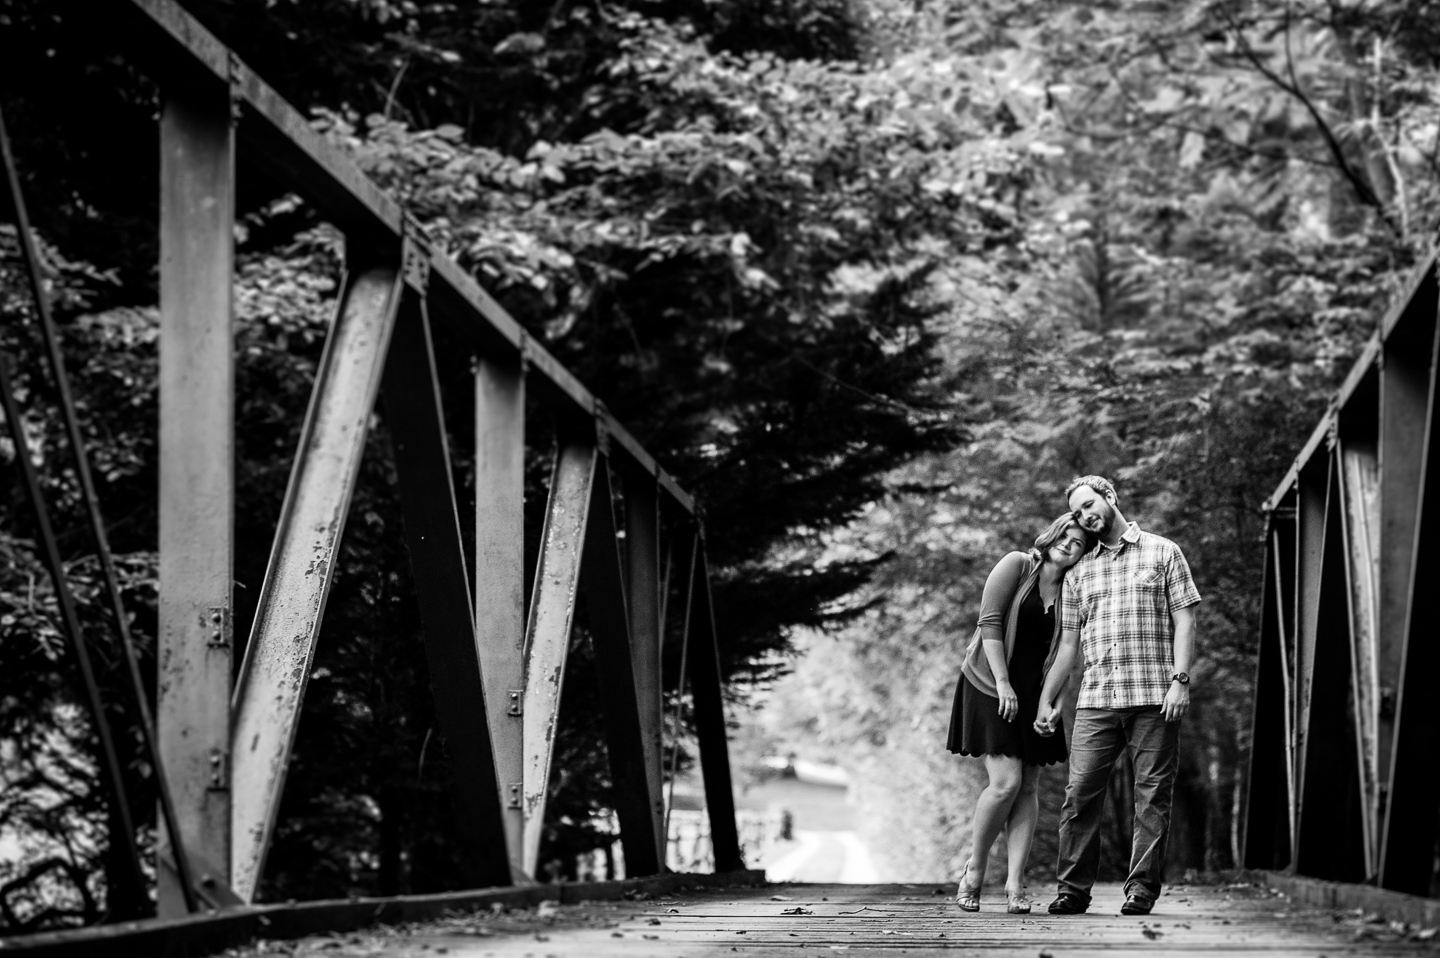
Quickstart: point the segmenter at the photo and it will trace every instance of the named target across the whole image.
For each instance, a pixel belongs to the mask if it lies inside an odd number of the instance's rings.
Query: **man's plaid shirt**
[[[1197,604],[1201,600],[1180,547],[1168,539],[1142,531],[1132,521],[1114,549],[1099,543],[1066,574],[1061,629],[1079,632],[1084,656],[1084,676],[1077,707],[1116,709],[1163,704],[1174,671],[1172,612]]]

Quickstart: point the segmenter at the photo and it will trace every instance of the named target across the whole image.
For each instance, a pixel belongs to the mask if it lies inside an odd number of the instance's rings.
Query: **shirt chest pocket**
[[[1165,580],[1165,569],[1162,563],[1139,567],[1133,574],[1131,578],[1132,583],[1135,587],[1143,592],[1163,591]]]

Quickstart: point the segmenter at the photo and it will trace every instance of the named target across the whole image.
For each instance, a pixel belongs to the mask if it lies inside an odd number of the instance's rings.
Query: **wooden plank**
[[[525,683],[524,529],[525,379],[521,365],[479,356],[475,372],[475,556],[476,638],[483,666],[486,711],[502,795],[508,857],[515,868],[522,869],[524,820],[521,805],[524,762],[522,712]]]
[[[662,584],[659,495],[654,477],[632,465],[621,468],[624,483],[626,576],[631,654],[649,800],[660,863],[664,861],[664,834],[662,684]]]
[[[232,610],[234,493],[233,237],[235,194],[235,157],[229,100],[224,86],[215,84],[168,97],[161,110],[160,208],[159,465],[158,527],[159,561],[157,733],[162,762],[168,776],[181,840],[201,885],[229,884],[231,863],[230,714],[233,668]],[[162,918],[187,914],[185,894],[173,870],[159,868],[157,908]],[[174,859],[175,852],[162,828],[160,857]]]
[[[247,902],[253,899],[274,825],[299,714],[341,540],[400,298],[401,284],[396,267],[382,265],[348,277],[317,374],[232,707],[233,721],[232,888]]]
[[[408,549],[424,631],[429,672],[442,739],[448,757],[467,882],[476,886],[509,884],[511,875],[502,808],[502,795],[487,722],[487,694],[476,637],[463,544],[455,500],[448,443],[428,319],[420,296],[406,293],[389,348],[382,385],[383,410],[393,446]]]
[[[565,666],[574,619],[582,556],[598,456],[592,436],[564,434],[557,448],[542,535],[541,553],[536,570],[526,634],[526,671],[523,702],[522,814],[524,819],[521,867],[526,874],[536,875]]]
[[[740,850],[730,769],[724,709],[723,682],[707,558],[702,533],[697,560],[693,568],[693,616],[688,624],[690,680],[695,710],[694,719],[699,748],[716,872],[740,870],[744,865]]]
[[[636,665],[633,659],[624,580],[622,575],[608,465],[602,460],[597,468],[592,490],[581,581],[584,586],[590,631],[599,684],[615,814],[620,826],[627,878],[656,874],[661,870],[659,819],[653,804],[637,694]]]
[[[1440,414],[1440,330],[1436,332],[1432,344],[1426,418],[1406,605],[1403,652],[1401,665],[1379,879],[1383,888],[1420,895],[1429,893],[1434,874],[1434,853],[1440,817],[1440,800],[1432,779],[1436,755],[1440,753],[1440,724],[1433,703],[1433,682],[1440,660],[1435,639],[1435,616],[1427,607],[1440,573],[1434,542],[1440,541]]]
[[[1331,457],[1320,538],[1320,554],[1312,606],[1313,620],[1306,664],[1301,728],[1304,736],[1300,749],[1299,802],[1294,860],[1296,873],[1338,881],[1363,881],[1367,876],[1364,840],[1364,806],[1347,698],[1351,636],[1340,473],[1336,455]]]

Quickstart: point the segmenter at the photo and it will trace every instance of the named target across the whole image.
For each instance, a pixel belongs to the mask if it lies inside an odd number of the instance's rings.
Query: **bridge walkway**
[[[452,958],[600,958],[642,956],[681,958],[825,955],[950,956],[1017,955],[1044,958],[1072,958],[1115,953],[1278,958],[1440,954],[1440,940],[1414,928],[1360,913],[1336,912],[1298,905],[1268,890],[1247,885],[1177,885],[1167,890],[1151,917],[1121,917],[1122,889],[1117,885],[1099,886],[1091,911],[1083,916],[1051,917],[1040,908],[1031,916],[1009,916],[1001,894],[987,895],[978,914],[962,914],[953,904],[954,885],[912,884],[865,885],[771,884],[748,888],[693,889],[659,897],[558,905],[548,901],[535,908],[459,914],[439,920],[282,942],[272,941],[229,954],[241,958],[282,951],[296,958],[416,958],[440,954]]]

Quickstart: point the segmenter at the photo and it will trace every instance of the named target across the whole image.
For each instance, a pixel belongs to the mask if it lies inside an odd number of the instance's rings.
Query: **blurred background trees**
[[[1423,2],[1324,3],[804,0],[416,3],[405,0],[190,0],[191,9],[425,223],[435,238],[578,374],[705,505],[728,673],[750,740],[819,752],[856,776],[879,866],[894,879],[952,879],[965,846],[977,770],[942,751],[951,694],[986,572],[1059,513],[1069,477],[1098,470],[1116,479],[1126,514],[1183,546],[1203,594],[1194,716],[1186,725],[1174,868],[1221,869],[1234,865],[1257,613],[1263,502],[1432,233],[1440,198],[1437,18]],[[0,0],[0,93],[39,233],[139,639],[154,645],[156,90],[106,46],[98,8]],[[351,514],[263,894],[274,899],[438,890],[458,881],[442,748],[437,746],[382,409]],[[98,919],[104,912],[104,814],[68,661],[18,485],[0,503],[0,917],[8,931]],[[237,339],[240,512],[236,635],[246,634],[343,258],[343,241],[302,202],[248,169],[242,177]],[[9,228],[0,226],[0,342],[20,373],[33,448],[60,518],[98,659],[116,666],[79,520]],[[574,773],[555,778],[547,861],[608,843],[604,749],[585,718],[596,693],[582,629],[571,658],[560,746]],[[468,370],[456,359],[445,372],[459,490],[469,490]],[[543,508],[548,423],[536,416],[528,509]],[[132,734],[130,770],[138,787],[150,779]],[[1051,772],[1043,837],[1059,802]],[[1032,857],[1038,874],[1054,866],[1043,842]]]

